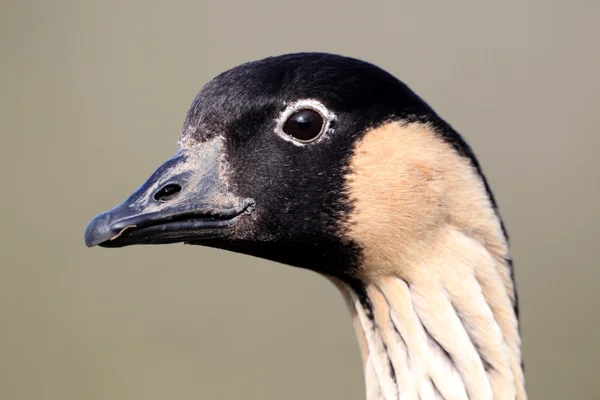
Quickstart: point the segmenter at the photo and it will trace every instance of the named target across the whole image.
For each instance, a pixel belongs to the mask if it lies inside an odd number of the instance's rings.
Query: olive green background
[[[531,399],[600,399],[600,263],[598,259],[600,170],[597,154],[600,144],[600,4],[596,1],[408,2],[272,1],[30,1],[2,0],[0,7],[0,217],[0,399],[112,399],[364,399],[361,365],[350,318],[340,295],[329,282],[314,273],[223,251],[180,245],[116,249],[84,248],[83,231],[92,216],[121,202],[163,161],[173,154],[187,108],[201,86],[218,73],[245,61],[295,51],[327,51],[361,58],[386,68],[420,94],[472,144],[494,189],[511,236],[521,302],[523,343],[528,387]]]

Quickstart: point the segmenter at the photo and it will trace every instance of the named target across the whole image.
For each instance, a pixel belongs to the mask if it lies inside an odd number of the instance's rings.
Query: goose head
[[[363,355],[369,398],[397,398],[404,392],[428,398],[525,398],[520,357],[515,291],[506,235],[492,194],[474,154],[459,134],[403,83],[377,66],[352,58],[320,53],[300,53],[269,58],[240,65],[217,76],[203,87],[189,108],[175,155],[157,168],[147,181],[121,204],[93,218],[85,232],[86,246],[117,247],[144,244],[183,243],[221,248],[319,272],[332,280],[343,293],[352,311]]]

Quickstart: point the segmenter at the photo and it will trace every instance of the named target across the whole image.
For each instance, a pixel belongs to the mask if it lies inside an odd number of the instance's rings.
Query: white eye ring
[[[319,101],[312,99],[302,99],[289,104],[286,108],[276,120],[275,131],[281,138],[298,146],[304,146],[325,140],[329,138],[328,134],[332,131],[330,128],[331,122],[335,120],[336,116],[321,103]],[[308,140],[300,140],[284,132],[283,129],[284,125],[293,114],[303,109],[307,109],[317,112],[323,119],[323,125],[319,134],[314,139]]]

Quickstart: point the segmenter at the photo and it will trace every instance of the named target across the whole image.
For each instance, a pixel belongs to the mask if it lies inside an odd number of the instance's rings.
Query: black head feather
[[[239,229],[236,240],[210,244],[334,275],[351,273],[360,259],[360,249],[353,243],[345,242],[340,232],[352,207],[345,190],[344,176],[355,144],[368,129],[392,120],[418,121],[433,124],[440,135],[462,155],[471,159],[475,167],[479,166],[469,147],[455,131],[435,114],[432,109],[403,83],[379,67],[356,59],[324,53],[301,53],[280,56],[247,63],[220,74],[205,86],[194,100],[186,118],[181,141],[202,142],[221,135],[226,141],[226,156],[232,171],[231,183],[238,196],[255,198],[257,206],[256,218],[251,229]],[[301,99],[316,99],[337,116],[331,125],[330,141],[300,147],[281,139],[274,133],[277,119],[287,106]]]

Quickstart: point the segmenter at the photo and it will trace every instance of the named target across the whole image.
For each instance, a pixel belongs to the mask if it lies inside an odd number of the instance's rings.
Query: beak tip
[[[110,227],[110,214],[105,212],[98,215],[91,220],[87,226],[85,232],[84,237],[85,243],[87,247],[93,247],[105,241],[110,239],[113,235],[112,231]]]

